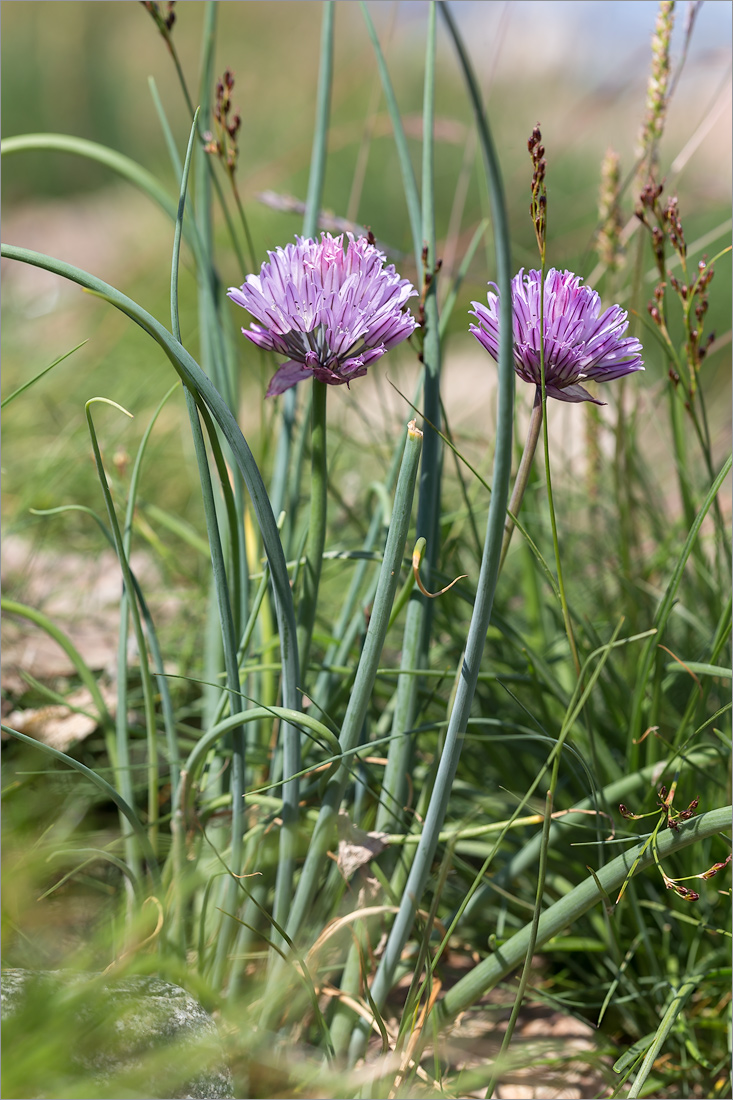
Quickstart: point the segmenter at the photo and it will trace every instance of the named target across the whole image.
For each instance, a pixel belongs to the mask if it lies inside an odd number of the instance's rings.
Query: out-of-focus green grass
[[[2,418],[5,440],[2,511],[5,529],[81,547],[98,545],[99,533],[87,517],[75,514],[39,519],[30,511],[72,503],[101,508],[84,415],[84,402],[94,395],[110,397],[135,414],[134,423],[101,406],[96,412],[107,465],[121,500],[134,452],[155,406],[174,380],[165,359],[133,324],[78,289],[21,264],[4,266],[2,344],[4,397],[81,339],[88,343],[9,407]],[[147,85],[152,74],[182,152],[190,124],[167,50],[148,15],[139,4],[42,3],[2,6],[4,135],[47,130],[87,137],[121,150],[158,175],[173,196],[177,189]],[[625,176],[632,171],[634,142],[644,110],[647,42],[633,43],[640,59],[631,82],[594,86],[570,66],[562,72],[504,60],[503,43],[527,30],[525,5],[509,5],[503,30],[494,5],[483,5],[480,15],[497,30],[495,56],[479,58],[505,179],[515,268],[537,263],[527,208],[529,173],[526,137],[539,119],[547,151],[550,201],[549,262],[588,276],[596,264],[593,247],[600,159],[611,140],[618,146]],[[241,111],[239,184],[259,259],[300,230],[301,216],[276,212],[256,200],[265,188],[304,198],[309,163],[320,27],[319,3],[220,4],[216,72],[230,66],[236,76],[232,104]],[[168,323],[171,223],[143,197],[85,159],[37,153],[3,158],[3,239],[67,259],[113,283]],[[375,97],[376,67],[357,4],[338,3],[333,107],[324,207],[370,227],[396,253],[401,274],[416,278],[398,164],[383,99]],[[472,122],[453,59],[447,50],[441,54],[437,102],[436,203],[439,253],[447,257],[444,286],[484,212],[482,171],[472,155]],[[140,510],[151,504],[203,529],[181,394],[175,393],[160,416],[146,459]],[[676,181],[688,243],[721,229],[704,251],[713,256],[729,240],[729,168],[719,121],[702,140]],[[408,5],[392,23],[393,5],[372,5],[418,166],[424,26]],[[679,152],[704,124],[721,74],[693,51],[671,108],[660,155],[662,171],[670,171]],[[720,339],[720,349],[706,361],[701,378],[717,432],[727,440],[730,381],[730,263],[726,257],[717,267],[708,322]],[[267,472],[271,403],[261,400],[271,367],[241,340],[241,418],[246,435]],[[476,353],[466,311],[495,275],[490,231],[470,268],[451,321],[446,372],[454,358]],[[178,4],[174,36],[186,74],[197,72],[204,4]],[[198,355],[196,291],[184,248],[180,289],[183,341]],[[419,366],[413,352],[402,348],[370,382],[389,392],[387,377],[411,395]],[[669,366],[648,329],[641,328],[646,360],[645,391],[663,382]],[[243,281],[220,218],[217,228],[219,273],[224,286]],[[158,537],[173,547],[188,576],[205,562],[157,524]],[[468,395],[445,387],[447,416],[460,422]],[[358,203],[353,183],[368,130],[368,157]],[[337,449],[331,461],[348,474],[352,451]],[[645,253],[645,299],[654,287],[648,244]],[[454,218],[454,203],[466,174],[465,205]],[[351,395],[338,393],[339,406],[360,415]],[[633,224],[633,192],[627,192],[623,215]],[[232,305],[233,325],[247,321]]]
[[[155,78],[174,131],[183,146],[190,123],[165,46],[140,4],[41,3],[8,5],[2,10],[4,136],[41,130],[74,134],[106,143],[140,161],[175,188],[146,78]],[[496,29],[495,55],[476,58],[487,92],[513,220],[516,265],[534,263],[534,246],[526,210],[527,161],[526,138],[539,118],[550,160],[552,263],[578,266],[588,250],[595,219],[599,159],[611,143],[619,150],[625,175],[632,170],[635,139],[644,110],[646,42],[629,44],[643,55],[630,83],[594,86],[570,64],[560,72],[526,65],[514,72],[502,58],[503,43],[532,30],[526,5],[511,6],[502,25],[495,5],[454,4],[460,15],[484,21]],[[220,4],[217,73],[230,66],[237,78],[232,101],[242,114],[240,184],[245,201],[254,207],[256,193],[268,187],[304,197],[313,120],[320,13],[319,3],[286,1],[277,3]],[[324,206],[346,215],[359,151],[377,80],[375,63],[357,4],[338,3],[333,105]],[[409,235],[396,156],[383,100],[379,99],[356,222],[369,222],[379,238],[410,256]],[[438,238],[445,237],[472,122],[452,57],[445,48],[440,69],[436,171]],[[409,137],[419,138],[424,27],[410,4],[392,22],[393,4],[371,5],[386,50]],[[104,171],[76,158],[31,154],[7,164],[3,182],[6,214],[30,198],[90,193],[109,181]],[[722,137],[726,117],[706,138],[678,180],[682,209],[701,217],[704,229],[728,208],[730,170]],[[672,106],[662,148],[662,171],[706,117],[710,99],[724,73],[724,59],[695,58],[694,50]],[[185,73],[196,73],[204,5],[191,1],[179,6],[173,33]],[[287,239],[299,226],[299,218],[278,216],[254,239],[260,255],[277,240]],[[480,216],[482,191],[473,172],[462,229],[467,235]],[[483,281],[483,264],[478,262],[478,283]]]
[[[47,507],[73,499],[88,504],[88,448],[82,420],[84,400],[99,393],[113,398],[137,415],[133,429],[111,416],[104,428],[105,445],[129,450],[172,377],[134,328],[98,303],[81,303],[81,292],[14,268],[6,269],[3,338],[5,395],[82,338],[90,342],[15,404],[5,419],[7,455],[3,514],[25,526],[29,507]],[[71,133],[110,145],[138,160],[177,190],[146,81],[153,75],[181,149],[190,123],[163,41],[140,4],[28,3],[2,8],[3,135],[37,131]],[[510,6],[503,29],[493,5],[486,5],[485,20],[497,29],[496,57],[480,57],[504,173],[512,225],[515,267],[535,264],[533,237],[526,213],[528,174],[526,136],[539,118],[548,152],[551,205],[549,262],[589,275],[600,159],[609,141],[617,139],[625,174],[633,167],[633,142],[644,108],[644,64],[632,85],[590,88],[572,69],[553,73],[525,66],[514,75],[502,61],[502,42],[523,32],[523,5]],[[237,77],[232,100],[243,116],[239,181],[259,260],[300,229],[300,216],[273,212],[255,199],[266,188],[304,198],[309,161],[320,20],[319,3],[220,4],[217,71],[230,67]],[[126,185],[116,184],[105,170],[76,157],[35,153],[6,158],[3,165],[4,239],[69,259],[118,285],[164,320],[168,317],[168,254],[173,228]],[[342,217],[349,209],[399,255],[402,273],[415,277],[398,165],[383,99],[372,117],[377,71],[357,4],[337,4],[337,55],[324,206]],[[441,254],[459,258],[483,212],[481,170],[466,151],[472,123],[451,55],[445,50],[440,68],[436,165],[437,223]],[[424,27],[413,11],[398,12],[394,25],[392,4],[371,5],[389,58],[408,133],[414,136],[417,165]],[[679,179],[680,200],[690,242],[727,220],[730,165],[716,151],[716,131],[704,139],[694,161]],[[186,468],[178,426],[183,404],[175,397],[164,414],[150,456],[170,508],[192,519],[199,508],[177,470]],[[693,55],[670,116],[661,155],[670,158],[705,118],[704,107],[694,108],[689,88],[709,89]],[[470,299],[482,296],[494,270],[490,233],[473,263],[451,322],[451,331],[466,338]],[[178,4],[174,35],[185,73],[197,72],[204,4]],[[711,325],[721,334],[729,330],[729,264],[720,264],[714,288]],[[184,339],[196,354],[195,288],[184,276],[181,287]],[[367,121],[372,130],[360,202],[354,203],[353,182]],[[221,232],[220,273],[224,284],[240,283],[243,277]],[[706,379],[727,394],[726,351],[706,364]],[[260,363],[243,347],[246,393],[260,395]],[[459,222],[450,223],[462,172],[469,174],[465,206]],[[652,353],[647,359],[648,380],[664,376],[667,365]],[[633,202],[629,194],[624,214],[631,217]]]

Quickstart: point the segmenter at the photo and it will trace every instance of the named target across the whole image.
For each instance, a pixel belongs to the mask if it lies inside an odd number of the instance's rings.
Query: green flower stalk
[[[382,53],[366,5],[361,4],[376,53],[401,165],[404,191],[411,225],[417,270],[422,272],[422,290],[419,314],[422,329],[419,358],[423,365],[423,409],[426,425],[420,474],[417,514],[417,533],[427,544],[426,575],[435,565],[439,551],[441,472],[442,449],[439,432],[441,419],[441,338],[437,292],[437,276],[441,266],[436,250],[434,174],[435,74],[437,5],[430,3],[428,10],[423,98],[422,193],[419,197],[401,118]],[[404,802],[412,750],[411,738],[405,733],[414,726],[420,682],[414,671],[426,667],[431,630],[432,613],[429,600],[413,590],[406,611],[399,676],[392,718],[392,732],[377,815],[376,831],[385,831],[392,827]],[[331,1030],[336,1055],[343,1056],[347,1051],[355,1019],[343,1000],[336,1008]],[[340,985],[345,995],[357,995],[360,986],[362,963],[360,947],[355,942],[349,952]]]
[[[543,283],[541,270],[526,272],[522,268],[512,281],[513,353],[515,370],[519,378],[537,387],[528,436],[510,505],[511,514],[517,516],[526,485],[543,418],[541,394],[543,383],[541,357],[544,361],[544,383],[547,396],[566,402],[591,402],[602,405],[580,382],[606,382],[643,369],[642,348],[638,339],[625,336],[628,325],[627,313],[617,304],[601,313],[601,297],[572,272],[549,269]],[[470,331],[497,362],[499,347],[499,287],[487,294],[487,305],[473,301],[473,314],[479,324],[470,324]],[[507,524],[502,560],[506,554],[513,526],[510,520]]]
[[[240,288],[230,288],[228,297],[248,311],[256,321],[241,332],[255,345],[287,357],[270,381],[267,396],[282,394],[304,379],[313,378],[311,445],[311,508],[302,589],[297,618],[301,685],[306,688],[310,647],[315,618],[325,538],[327,505],[326,412],[327,386],[346,384],[366,374],[369,366],[412,333],[417,323],[405,305],[417,293],[409,282],[400,278],[370,236],[357,238],[350,234],[344,248],[344,237],[322,233],[320,241],[297,237],[295,243],[271,252],[259,275],[249,274]],[[290,901],[283,889],[278,891],[276,920],[282,924]]]
[[[287,934],[296,944],[309,917],[314,896],[320,883],[326,853],[333,840],[338,810],[351,774],[351,755],[357,746],[371,697],[397,588],[409,525],[423,435],[412,421],[408,426],[404,455],[395,494],[392,516],[367,632],[339,739],[340,750],[346,757],[327,782],[305,862],[289,913],[286,928]],[[276,986],[275,979],[282,969],[276,963],[271,978],[272,997],[267,998],[266,1023],[277,1010]]]
[[[412,334],[417,323],[405,305],[417,292],[408,281],[400,278],[370,236],[357,238],[350,234],[344,249],[344,237],[323,233],[320,241],[298,238],[295,243],[271,252],[259,275],[248,275],[241,288],[230,288],[228,296],[256,319],[243,334],[258,347],[276,352],[286,357],[269,384],[267,396],[278,396],[304,379],[314,378],[312,439],[315,515],[312,510],[310,530],[319,537],[306,556],[304,592],[299,619],[302,678],[306,673],[325,532],[326,484],[326,386],[347,384],[367,373],[368,368],[389,350]]]
[[[501,307],[502,324],[496,445],[493,486],[477,593],[465,648],[465,653],[439,766],[422,833],[402,896],[399,908],[371,989],[370,1001],[381,1011],[390,991],[402,951],[411,931],[428,879],[451,794],[475,690],[498,577],[502,534],[505,521],[510,471],[514,394],[514,376],[511,366],[511,301],[507,292]],[[500,168],[483,108],[477,82],[448,5],[441,5],[440,9],[456,48],[472,100],[485,160],[490,195],[495,218],[496,250],[499,282],[508,292],[510,284],[509,238]],[[352,1065],[363,1053],[367,1039],[367,1029],[361,1020],[353,1030],[348,1059]]]

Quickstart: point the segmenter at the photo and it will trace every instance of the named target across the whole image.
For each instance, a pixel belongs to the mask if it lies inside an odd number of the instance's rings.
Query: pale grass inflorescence
[[[597,234],[596,249],[601,260],[608,271],[615,272],[621,267],[624,255],[623,228],[620,201],[621,169],[619,155],[613,148],[609,148],[602,160],[598,210],[599,229]]]

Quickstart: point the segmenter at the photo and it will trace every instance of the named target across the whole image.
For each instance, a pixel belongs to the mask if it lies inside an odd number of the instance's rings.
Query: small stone
[[[214,1020],[197,1001],[181,987],[153,977],[103,978],[100,974],[12,969],[3,971],[1,985],[3,1024],[12,1028],[13,1018],[46,1006],[46,1026],[53,1026],[54,1011],[63,1012],[62,1001],[69,1004],[75,1041],[69,1062],[82,1074],[89,1074],[103,1086],[110,1083],[125,1088],[125,1095],[141,1095],[162,1100],[230,1100],[234,1095],[232,1078]],[[140,1092],[140,1081],[145,1080],[145,1092]]]

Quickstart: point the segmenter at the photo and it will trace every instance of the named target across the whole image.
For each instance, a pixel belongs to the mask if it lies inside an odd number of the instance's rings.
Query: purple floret
[[[616,304],[601,314],[601,297],[571,272],[552,269],[546,273],[544,295],[544,347],[546,390],[548,396],[571,402],[590,401],[602,405],[580,383],[584,381],[606,382],[643,369],[642,346],[636,338],[623,338],[628,326],[627,313]],[[540,305],[541,271],[521,269],[512,281],[514,369],[522,379],[537,386],[541,384],[540,351]],[[470,325],[470,330],[494,359],[498,359],[499,302],[497,293],[488,291],[488,306],[473,301],[473,313],[479,323]]]
[[[417,324],[405,303],[418,293],[407,280],[400,279],[392,265],[385,266],[385,256],[365,237],[355,238],[350,233],[345,251],[342,235],[335,238],[325,232],[318,241],[296,237],[296,243],[269,253],[270,261],[263,264],[259,275],[248,275],[241,288],[230,288],[227,295],[251,314],[256,323],[241,332],[256,345],[288,357],[271,380],[266,396],[278,395],[308,376],[329,384],[341,385],[366,374],[368,367],[390,349],[411,335]]]

